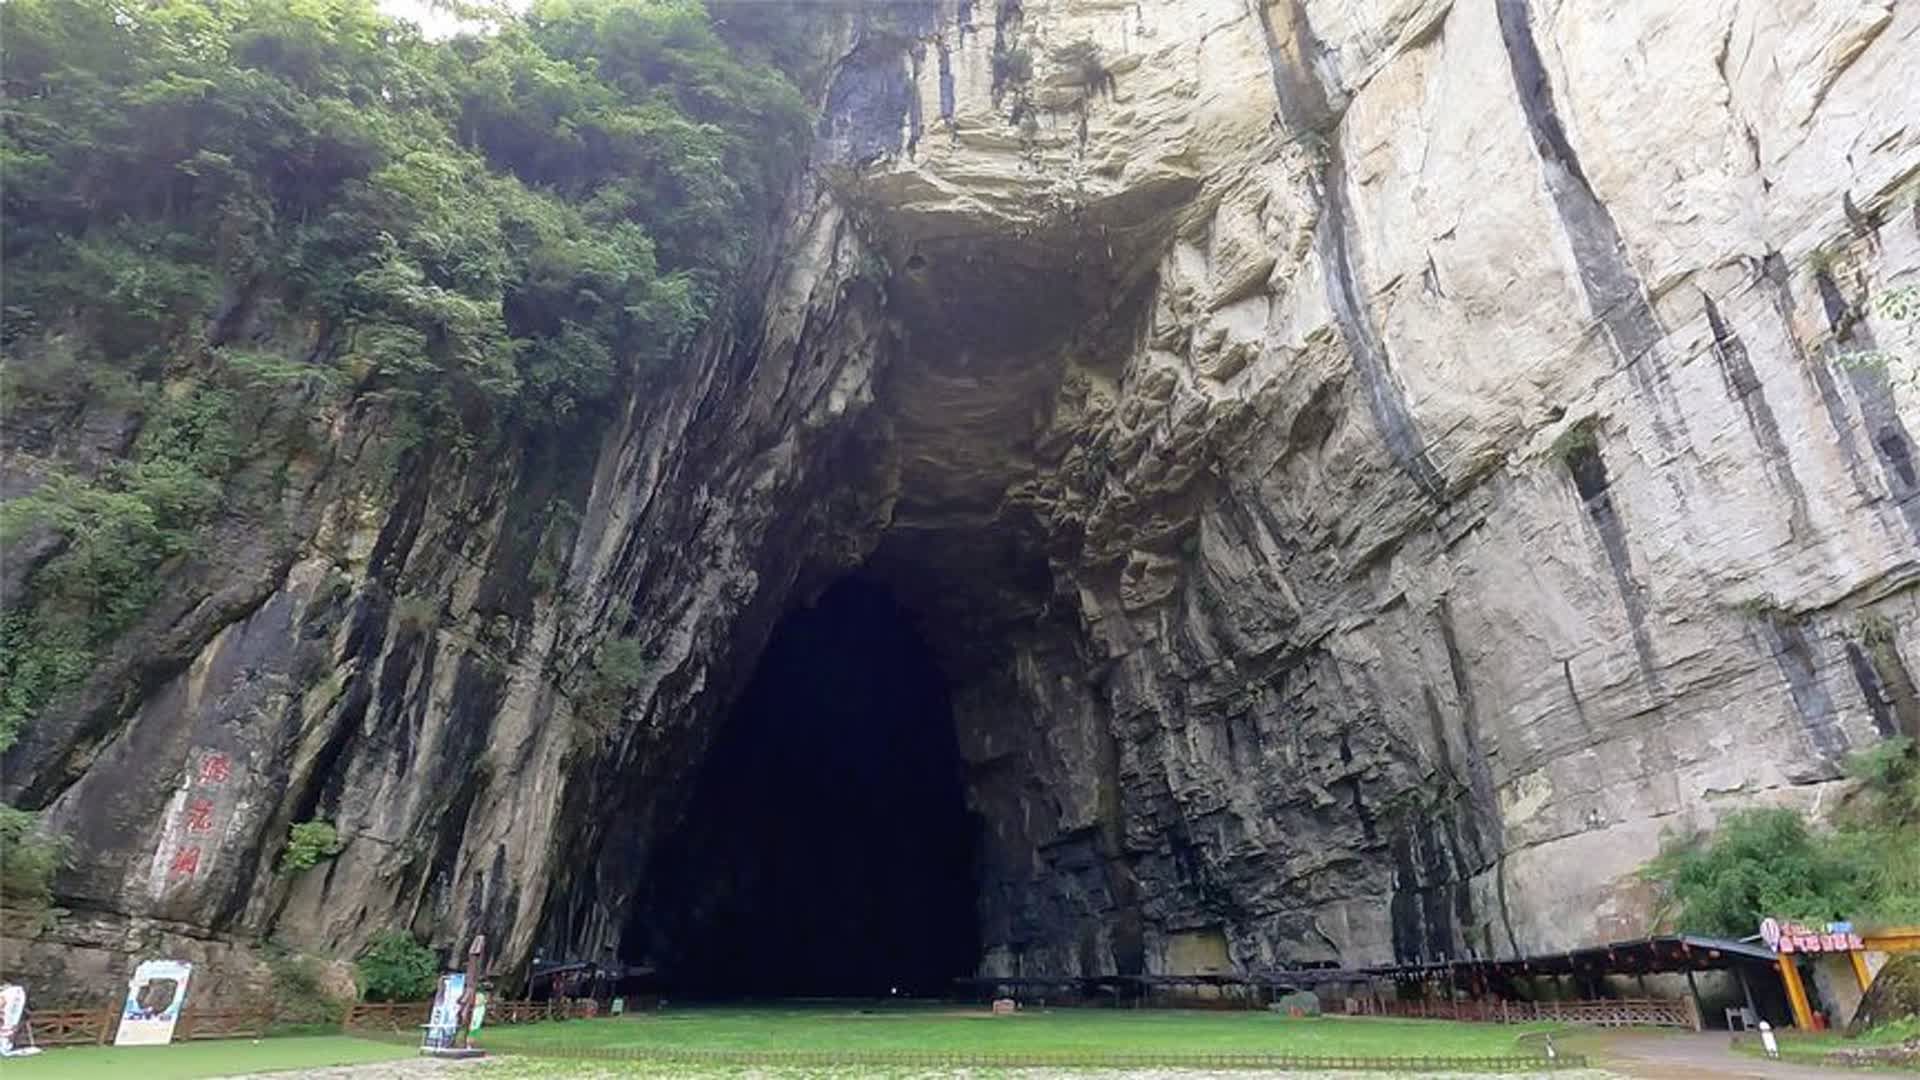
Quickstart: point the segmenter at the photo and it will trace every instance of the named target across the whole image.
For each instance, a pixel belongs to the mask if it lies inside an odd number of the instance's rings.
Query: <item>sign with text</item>
[[[465,975],[460,973],[442,975],[426,1029],[423,1044],[426,1048],[443,1049],[453,1046],[458,1031],[461,1002],[465,992]]]
[[[174,1029],[185,1002],[192,965],[181,961],[159,960],[141,962],[130,982],[115,1041],[115,1046],[164,1045],[171,1041]]]
[[[8,984],[0,986],[0,1056],[11,1056],[15,1053],[14,1038],[25,1012],[26,990],[22,986]]]
[[[1782,954],[1803,953],[1833,953],[1860,950],[1864,948],[1864,944],[1849,922],[1828,923],[1824,930],[1817,930],[1794,922],[1770,918],[1762,919],[1759,930],[1762,939],[1769,947]]]

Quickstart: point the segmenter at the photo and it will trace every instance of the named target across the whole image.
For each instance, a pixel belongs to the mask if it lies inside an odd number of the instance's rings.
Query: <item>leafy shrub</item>
[[[645,647],[639,639],[631,637],[615,637],[604,641],[596,652],[594,663],[594,680],[597,688],[610,692],[624,692],[638,685],[644,674],[647,664]]]
[[[435,952],[417,942],[408,934],[398,931],[383,931],[375,936],[356,962],[357,981],[362,997],[370,1001],[414,1001],[431,998],[437,984],[438,964]]]
[[[1780,808],[1749,809],[1728,815],[1711,834],[1691,836],[1672,843],[1641,872],[1662,891],[1661,917],[1687,931],[1738,936],[1752,933],[1762,918],[1772,916],[1815,922],[1845,919],[1897,922],[1920,918],[1920,775],[1910,740],[1894,738],[1850,759],[1849,772],[1862,782],[1854,803],[1837,816],[1833,830],[1817,832],[1796,812]]]
[[[294,824],[289,831],[289,841],[280,859],[280,873],[287,875],[297,875],[338,854],[344,848],[334,826],[327,821],[315,820]]]
[[[51,884],[53,875],[64,864],[67,846],[63,840],[45,837],[34,830],[38,815],[0,803],[0,907],[24,911],[42,911],[49,907],[52,899]]]
[[[323,983],[318,962],[310,956],[297,955],[270,941],[265,951],[272,978],[274,1018],[273,1025],[276,1034],[325,1034],[337,1031],[344,1003],[328,993]]]
[[[1753,932],[1760,920],[1767,915],[1813,921],[1847,918],[1857,913],[1863,900],[1856,870],[1828,845],[1820,843],[1799,814],[1786,808],[1740,810],[1726,817],[1712,834],[1671,845],[1647,867],[1646,876],[1665,887],[1669,912],[1686,931],[1739,937]]]
[[[440,604],[436,598],[422,595],[410,595],[402,598],[396,602],[394,612],[397,625],[408,632],[419,633],[432,629],[439,622]]]

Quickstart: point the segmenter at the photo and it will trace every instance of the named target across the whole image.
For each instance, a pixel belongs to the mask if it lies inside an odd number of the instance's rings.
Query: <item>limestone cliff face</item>
[[[449,946],[484,928],[515,968],[537,948],[594,957],[616,944],[653,837],[683,806],[687,777],[781,612],[861,565],[918,611],[952,681],[972,803],[989,825],[979,907],[986,972],[1100,972],[1510,953],[1630,934],[1649,916],[1634,872],[1669,831],[1751,804],[1829,805],[1846,752],[1920,723],[1911,675],[1920,497],[1910,434],[1920,340],[1869,302],[1920,275],[1919,6],[1884,0],[1653,0],[1584,6],[1535,0],[996,0],[857,12],[823,105],[820,147],[752,288],[759,314],[713,334],[679,371],[639,389],[593,442],[477,462],[428,446],[382,491],[331,480],[379,442],[364,412],[336,417],[298,495],[296,536],[236,539],[74,701],[7,756],[6,789],[78,844],[60,891],[74,915],[9,960],[76,985],[120,978],[125,954],[158,939],[244,982],[246,943],[264,935],[345,955],[382,925],[413,925]],[[289,822],[332,819],[347,844],[325,867],[289,880],[272,871]],[[637,678],[597,679],[595,658],[621,638],[645,658]],[[218,823],[190,873],[176,866],[201,799]],[[52,435],[12,454],[14,474],[74,450]],[[1894,363],[1835,363],[1870,348]]]

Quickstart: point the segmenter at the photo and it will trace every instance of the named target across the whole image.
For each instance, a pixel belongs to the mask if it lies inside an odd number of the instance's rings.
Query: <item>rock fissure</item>
[[[351,480],[393,418],[370,404],[329,417],[325,461],[290,487],[290,541],[181,573],[178,602],[129,635],[126,654],[43,717],[6,757],[5,792],[77,842],[57,891],[88,908],[13,954],[48,983],[99,983],[148,930],[208,967],[210,998],[244,994],[258,939],[347,957],[380,928],[410,929],[448,952],[483,930],[509,976],[553,960],[653,963],[701,991],[745,987],[744,964],[772,949],[741,913],[790,897],[790,969],[863,990],[887,978],[835,919],[936,927],[942,950],[913,975],[1154,973],[1508,954],[1632,937],[1655,916],[1635,873],[1661,837],[1753,801],[1830,808],[1841,756],[1920,723],[1908,662],[1919,490],[1902,387],[1844,355],[1912,343],[1866,326],[1848,289],[1913,273],[1913,229],[1825,237],[1826,269],[1762,260],[1757,313],[1713,299],[1730,266],[1828,219],[1844,190],[1892,192],[1920,163],[1920,119],[1898,73],[1911,69],[1915,15],[1895,10],[1874,33],[1654,2],[1609,15],[1556,9],[1549,44],[1541,6],[1209,0],[1121,8],[1092,0],[997,0],[990,35],[975,4],[819,5],[814,143],[727,318],[569,435],[484,461],[429,442],[400,454],[387,487]],[[773,680],[800,629],[853,589],[885,596],[893,614],[850,657],[842,704],[911,669],[928,698],[795,744],[766,718],[804,712]],[[0,477],[9,499],[55,468],[127,454],[125,432],[81,453],[48,432],[112,429],[109,416],[68,410],[9,432]],[[323,870],[276,873],[289,826],[328,819],[345,843]],[[910,732],[943,746],[911,791],[866,766]],[[206,796],[225,824],[184,874],[185,800]],[[844,767],[915,813],[849,807],[856,784],[806,786]],[[917,823],[954,841],[922,874],[905,847]],[[209,315],[217,337],[260,335],[243,303]],[[1727,120],[1730,155],[1665,119]],[[1629,46],[1664,61],[1606,68],[1590,58]],[[867,874],[879,908],[846,888]]]

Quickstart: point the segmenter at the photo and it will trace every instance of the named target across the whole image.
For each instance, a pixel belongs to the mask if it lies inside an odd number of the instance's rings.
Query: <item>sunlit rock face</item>
[[[306,485],[312,531],[153,634],[172,660],[94,691],[96,708],[41,727],[8,758],[6,782],[79,843],[63,892],[83,917],[25,950],[32,964],[80,977],[149,939],[207,952],[262,935],[345,954],[382,926],[408,925],[449,947],[484,929],[513,970],[534,956],[615,957],[661,848],[683,825],[699,765],[779,618],[854,569],[898,599],[939,663],[976,817],[978,969],[990,973],[1099,973],[1506,954],[1620,937],[1646,928],[1649,900],[1634,873],[1662,838],[1748,804],[1832,807],[1847,753],[1920,724],[1912,658],[1920,503],[1914,454],[1916,330],[1872,302],[1920,276],[1920,6],[1883,0],[1670,0],[1578,5],[1532,0],[981,0],[840,10],[815,158],[747,291],[754,313],[719,330],[589,444],[503,463],[434,458],[387,493]],[[233,762],[204,873],[168,873],[208,753]],[[271,868],[290,821],[334,820],[347,845],[325,868],[288,880]],[[633,661],[612,686],[595,672],[613,638]],[[1892,363],[1835,362],[1874,349]]]

